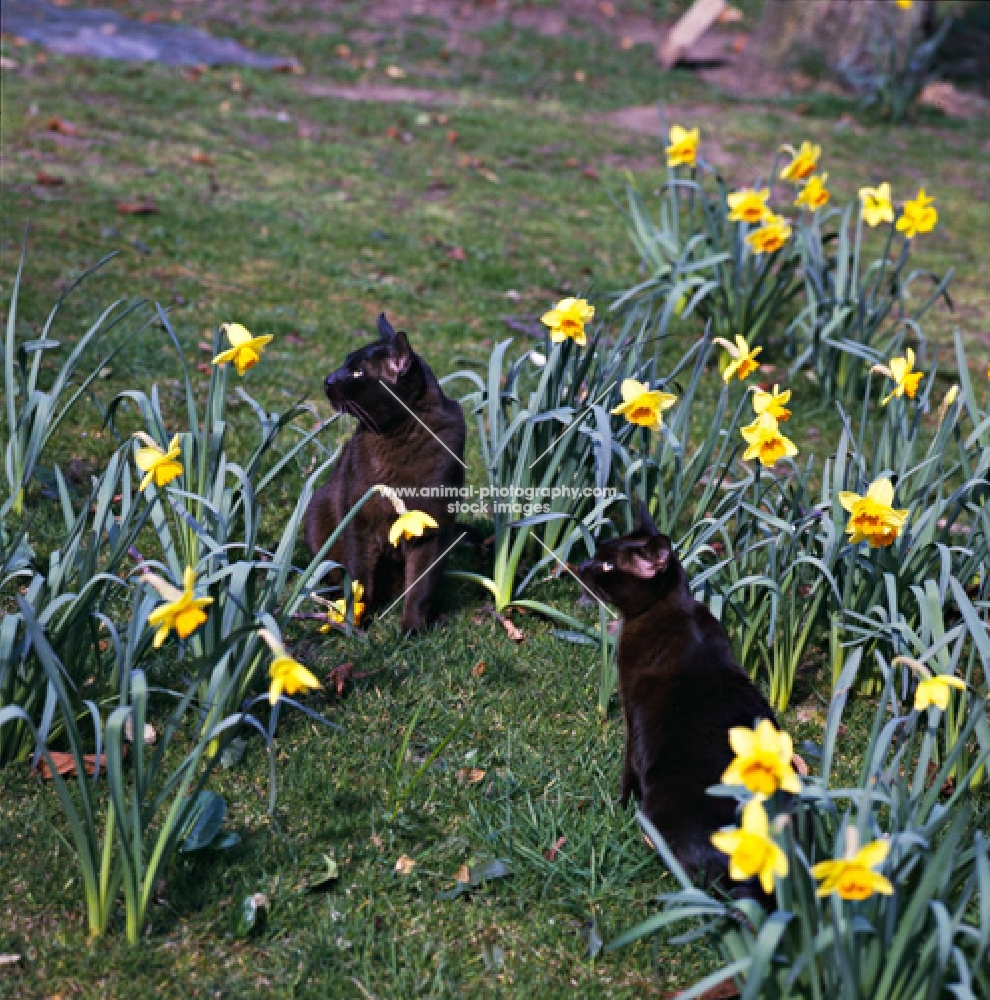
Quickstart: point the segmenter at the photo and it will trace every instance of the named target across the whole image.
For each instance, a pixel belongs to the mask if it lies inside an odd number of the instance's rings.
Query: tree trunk
[[[891,0],[766,0],[761,20],[749,47],[751,56],[765,68],[784,70],[814,65],[834,69],[841,64],[855,60],[867,51],[870,33],[877,29],[908,32],[917,23],[934,23],[935,0],[918,0],[910,10],[902,10]]]

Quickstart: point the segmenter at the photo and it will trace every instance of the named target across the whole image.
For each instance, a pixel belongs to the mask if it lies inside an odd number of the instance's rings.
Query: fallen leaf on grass
[[[404,875],[410,874],[416,866],[416,861],[407,855],[402,854],[396,862],[394,870],[398,873]]]
[[[517,643],[521,642],[525,639],[525,635],[522,630],[515,625],[511,620],[503,616],[498,616],[501,623],[510,639]]]
[[[73,754],[65,752],[48,752],[58,774],[63,777],[75,776],[77,772],[75,759]],[[53,776],[47,757],[42,757],[39,762],[38,770],[45,780],[51,780]],[[85,755],[84,762],[87,774],[94,774],[96,766],[96,755]],[[105,755],[101,755],[100,764],[101,773],[105,772],[106,764]]]
[[[354,664],[348,661],[341,664],[331,670],[327,677],[327,685],[335,688],[338,697],[342,696],[346,684],[354,672]]]
[[[545,854],[546,859],[551,862],[555,861],[557,855],[561,849],[567,842],[567,838],[563,836],[560,836]]]
[[[454,899],[463,894],[468,894],[473,890],[478,888],[488,881],[507,877],[512,873],[508,863],[500,858],[480,863],[472,868],[462,864],[455,877],[455,886],[451,889],[438,894],[438,898],[442,900],[449,900]]]
[[[143,199],[132,202],[118,202],[116,206],[117,213],[126,215],[144,215],[157,213],[159,210],[156,204],[151,199]]]
[[[64,184],[65,180],[63,177],[49,173],[40,169],[37,173],[36,180],[39,185],[46,186],[58,186]]]
[[[193,164],[207,166],[216,166],[216,160],[206,152],[198,151],[193,153],[190,159]]]
[[[475,784],[483,780],[486,773],[484,770],[475,768],[460,768],[456,773],[456,778],[458,783],[463,786]]]
[[[475,678],[481,677],[485,673],[486,665],[485,660],[480,660],[472,669],[471,673]]]
[[[48,120],[46,127],[49,131],[56,132],[69,137],[77,137],[80,133],[79,128],[74,124],[60,117],[53,117]]]

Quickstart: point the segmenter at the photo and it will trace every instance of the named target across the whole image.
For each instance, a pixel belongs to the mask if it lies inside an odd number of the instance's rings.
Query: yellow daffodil
[[[762,347],[756,347],[750,350],[747,340],[737,334],[734,345],[723,338],[716,338],[715,342],[724,347],[729,353],[732,359],[723,372],[723,379],[727,384],[734,376],[742,381],[759,368],[759,363],[754,359],[762,351]]]
[[[958,396],[960,390],[958,384],[954,384],[946,393],[939,407],[937,415],[937,422],[939,426],[943,423],[950,407],[954,404]]]
[[[163,598],[165,602],[149,614],[148,623],[157,629],[153,642],[154,648],[159,648],[164,642],[170,631],[174,629],[181,639],[185,639],[207,619],[207,615],[202,609],[214,602],[212,597],[196,598],[194,594],[196,578],[194,567],[186,567],[183,577],[183,588],[181,592],[171,584],[152,573],[147,573],[142,576],[142,580],[154,588]]]
[[[585,324],[591,321],[595,314],[595,308],[582,298],[567,298],[558,302],[556,306],[541,317],[541,322],[550,329],[552,343],[560,343],[572,338],[579,346],[586,346]]]
[[[881,478],[871,484],[865,496],[850,492],[840,492],[839,499],[841,506],[851,514],[846,529],[852,545],[867,540],[872,548],[886,547],[892,544],[901,533],[909,515],[909,510],[897,510],[892,507],[894,489],[889,479]]]
[[[624,416],[630,423],[659,432],[662,425],[662,413],[674,405],[677,396],[658,390],[650,390],[648,385],[641,383],[634,379],[626,378],[621,385],[622,403],[611,411],[612,414]]]
[[[814,173],[821,154],[821,147],[805,141],[797,152],[791,147],[785,145],[784,149],[791,154],[792,159],[784,168],[780,174],[781,179],[796,183],[804,180]]]
[[[243,376],[247,370],[257,364],[265,346],[273,340],[272,336],[253,337],[245,327],[236,323],[226,323],[221,328],[231,345],[230,349],[222,352],[212,359],[213,365],[223,365],[233,361],[239,375]]]
[[[893,223],[894,215],[891,197],[891,186],[888,182],[884,182],[875,188],[865,187],[860,189],[859,195],[861,200],[863,218],[869,226],[874,227],[883,222]]]
[[[718,831],[711,836],[711,842],[720,851],[729,856],[729,874],[731,879],[741,882],[757,875],[765,892],[769,894],[773,892],[776,877],[785,877],[788,872],[788,860],[782,849],[769,835],[769,823],[762,801],[758,798],[753,798],[743,807],[741,827]]]
[[[779,386],[775,384],[771,393],[759,388],[754,388],[752,402],[754,411],[757,415],[768,413],[779,422],[785,422],[790,419],[791,411],[786,408],[791,396],[791,390],[779,391]]]
[[[275,705],[283,693],[290,696],[307,689],[318,689],[321,685],[315,676],[301,664],[289,656],[285,655],[275,658],[270,665],[269,670],[270,681],[269,700],[271,705]]]
[[[912,239],[919,233],[927,233],[933,230],[938,220],[937,210],[933,207],[934,199],[928,196],[922,187],[915,200],[906,202],[903,209],[903,213],[896,225],[897,230],[903,232],[908,240]]]
[[[755,794],[768,797],[779,789],[795,793],[801,792],[801,782],[792,765],[793,745],[791,738],[787,733],[778,731],[770,720],[762,718],[754,729],[735,727],[729,730],[729,740],[736,757],[722,775],[722,784],[744,786]]]
[[[876,893],[891,895],[894,889],[889,880],[875,871],[887,858],[890,848],[889,840],[876,840],[857,849],[858,839],[854,828],[847,831],[846,858],[821,862],[811,868],[811,875],[822,883],[816,892],[820,898],[836,893],[844,900],[855,901],[865,900]]]
[[[745,189],[727,194],[727,203],[730,209],[728,217],[729,221],[742,222],[752,224],[758,223],[773,215],[766,203],[770,194],[769,189],[756,190],[752,189]]]
[[[680,165],[695,166],[697,149],[700,139],[700,130],[696,128],[689,131],[676,124],[669,129],[669,138],[670,144],[666,149],[668,166],[675,167]]]
[[[914,708],[920,712],[933,704],[943,712],[948,708],[950,689],[965,690],[966,686],[965,682],[959,678],[951,675],[941,674],[935,674],[920,681],[915,693]]]
[[[828,177],[827,173],[820,175],[812,175],[808,179],[794,203],[797,207],[804,207],[811,211],[816,211],[826,205],[830,199],[830,192],[824,187]]]
[[[321,632],[325,633],[331,631],[332,623],[343,624],[347,621],[347,600],[342,598],[327,603],[327,624],[321,627]],[[366,606],[364,602],[364,587],[360,582],[355,580],[352,584],[352,600],[354,625],[359,626],[366,611]]]
[[[792,234],[792,229],[787,219],[777,215],[769,214],[760,228],[755,230],[746,237],[746,241],[755,254],[772,253],[776,252],[783,247]]]
[[[914,398],[923,375],[921,371],[914,371],[915,352],[910,348],[906,348],[904,357],[893,358],[888,365],[874,365],[872,371],[883,374],[895,382],[895,387],[882,401],[882,405],[886,405],[894,396],[901,397],[906,394],[910,400]]]
[[[758,458],[764,467],[771,467],[783,458],[798,455],[798,449],[794,443],[780,432],[777,420],[768,412],[764,412],[751,424],[741,429],[741,436],[750,445],[742,458],[747,461]]]
[[[142,432],[136,432],[134,436],[143,441],[146,447],[139,448],[135,454],[135,462],[139,469],[145,473],[138,487],[139,491],[144,491],[153,481],[158,488],[164,486],[183,473],[183,467],[179,459],[181,455],[180,439],[178,433],[172,438],[167,451],[162,451],[150,436]]]
[[[389,542],[396,547],[402,539],[410,539],[414,537],[421,537],[426,529],[438,529],[438,523],[427,513],[415,510],[402,513],[392,525],[389,531]]]

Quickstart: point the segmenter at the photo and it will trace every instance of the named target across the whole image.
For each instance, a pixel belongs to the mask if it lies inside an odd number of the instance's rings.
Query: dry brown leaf
[[[455,773],[458,783],[465,786],[475,784],[483,780],[485,776],[486,772],[480,768],[461,768]]]
[[[525,638],[523,631],[519,628],[508,618],[500,616],[500,621],[510,639],[516,642],[522,642]]]
[[[354,672],[354,664],[349,661],[341,664],[331,670],[327,677],[327,684],[334,687],[338,697],[342,696],[346,684]]]
[[[159,211],[157,205],[151,199],[142,199],[132,202],[118,202],[116,206],[117,213],[126,215],[141,215],[154,214]]]
[[[416,861],[404,853],[400,856],[395,865],[395,871],[400,874],[405,875],[409,875],[413,870],[416,865]]]
[[[69,137],[74,137],[79,136],[80,132],[78,126],[60,117],[53,117],[48,120],[46,127],[49,131],[53,131]]]
[[[57,773],[63,777],[75,776],[77,772],[75,758],[71,753],[50,751],[49,755]],[[43,756],[40,760],[38,769],[42,777],[46,780],[51,780],[53,776],[47,758]],[[94,774],[96,765],[96,755],[86,755],[84,759],[85,767],[87,774]],[[101,773],[105,773],[106,761],[105,755],[101,755],[100,765]]]
[[[485,673],[486,665],[485,660],[480,660],[472,669],[471,673],[475,678],[481,677]]]
[[[455,881],[459,883],[469,883],[471,880],[470,870],[467,865],[461,865],[454,877]]]
[[[215,166],[216,162],[214,158],[205,152],[197,151],[191,155],[191,161],[193,164],[207,166]]]

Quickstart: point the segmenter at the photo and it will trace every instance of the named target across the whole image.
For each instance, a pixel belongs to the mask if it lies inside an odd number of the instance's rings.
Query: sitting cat
[[[736,800],[706,794],[706,788],[718,784],[734,756],[727,733],[735,726],[753,728],[760,718],[776,722],[773,711],[735,659],[726,632],[706,607],[692,597],[686,574],[673,551],[670,539],[658,532],[644,506],[637,529],[629,535],[603,542],[593,557],[578,568],[579,577],[596,595],[618,608],[623,617],[617,659],[619,686],[626,731],[621,797],[624,805],[632,794],[640,800],[643,812],[663,835],[683,867],[694,876],[702,872],[706,881],[718,879],[728,891],[727,858],[710,843],[712,832],[735,823]],[[736,895],[765,899],[756,880],[731,886]]]
[[[394,331],[383,312],[378,321],[379,340],[349,354],[340,368],[326,376],[325,391],[336,411],[356,416],[360,425],[345,445],[325,485],[315,492],[305,515],[305,537],[315,555],[360,497],[373,485],[439,492],[438,487],[461,488],[464,478],[465,421],[459,403],[445,396],[427,362],[413,352],[405,333]],[[439,526],[420,537],[401,541],[397,547],[389,543],[389,529],[398,516],[388,498],[376,495],[368,500],[331,550],[328,557],[346,566],[352,578],[363,584],[365,604],[384,607],[405,592],[401,626],[406,631],[420,631],[436,617],[435,593],[444,568],[441,555],[451,543],[454,517],[447,507],[457,498],[418,494],[404,498],[409,509],[429,513]]]

